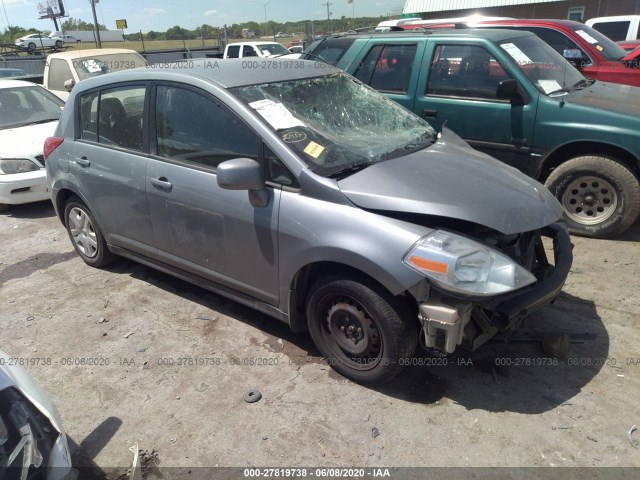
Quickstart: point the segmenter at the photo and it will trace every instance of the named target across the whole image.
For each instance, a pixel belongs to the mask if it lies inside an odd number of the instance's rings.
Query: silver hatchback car
[[[223,295],[286,322],[295,331],[308,330],[319,350],[339,373],[362,384],[378,384],[394,378],[413,355],[420,338],[426,347],[452,353],[458,346],[475,349],[498,332],[517,327],[524,316],[554,300],[566,279],[572,260],[569,236],[559,223],[563,209],[543,186],[504,164],[474,150],[446,128],[439,136],[425,121],[346,74],[323,63],[286,59],[262,61],[204,60],[120,72],[84,81],[73,89],[56,132],[45,144],[48,183],[54,206],[77,252],[88,265],[101,268],[119,254]],[[556,257],[549,263],[542,242],[544,236],[552,238]]]

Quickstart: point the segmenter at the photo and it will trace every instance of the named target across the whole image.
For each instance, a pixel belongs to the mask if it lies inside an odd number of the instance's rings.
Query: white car
[[[43,34],[31,34],[19,38],[15,41],[15,45],[21,47],[26,48],[32,50],[39,48],[57,47],[58,48],[62,47],[64,42],[61,38],[51,38]]]
[[[43,146],[47,137],[52,136],[55,130],[64,105],[63,101],[39,85],[23,81],[6,79],[0,82],[0,212],[5,211],[12,205],[48,200],[50,196],[46,190],[46,171],[44,167]]]
[[[82,41],[74,36],[63,34],[59,32],[52,32],[49,36],[49,38],[54,39],[58,39],[62,40],[63,43],[79,43]]]

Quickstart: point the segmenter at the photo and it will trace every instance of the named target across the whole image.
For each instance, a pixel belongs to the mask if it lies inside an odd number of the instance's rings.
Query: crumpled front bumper
[[[558,223],[542,228],[541,236],[549,238],[553,241],[554,265],[549,264],[541,243],[537,246],[536,257],[539,270],[538,276],[539,280],[534,284],[514,293],[484,300],[475,300],[433,295],[425,302],[419,303],[419,311],[426,346],[452,353],[458,345],[463,344],[472,349],[477,348],[500,331],[515,327],[521,319],[554,301],[562,289],[570,270],[573,261],[572,246],[569,235],[564,225]]]

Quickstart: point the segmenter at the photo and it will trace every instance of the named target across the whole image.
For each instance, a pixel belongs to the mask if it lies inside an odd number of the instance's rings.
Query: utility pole
[[[327,16],[328,24],[327,26],[329,30],[329,33],[332,33],[330,16],[331,12],[330,11],[330,6],[333,4],[328,1],[323,5],[326,5],[327,9]]]
[[[95,28],[96,34],[96,44],[98,49],[102,48],[101,43],[99,28],[99,26],[96,13],[95,4],[95,0],[89,0],[90,2],[93,14]]]

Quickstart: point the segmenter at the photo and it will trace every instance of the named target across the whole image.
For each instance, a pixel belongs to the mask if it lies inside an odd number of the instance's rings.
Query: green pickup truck
[[[593,237],[607,237],[621,233],[634,223],[640,214],[640,88],[587,79],[558,53],[532,33],[497,29],[464,29],[329,37],[313,43],[302,57],[334,64],[429,121],[434,128],[440,129],[444,123],[475,148],[489,154],[543,182],[563,205],[567,223],[572,233]]]

